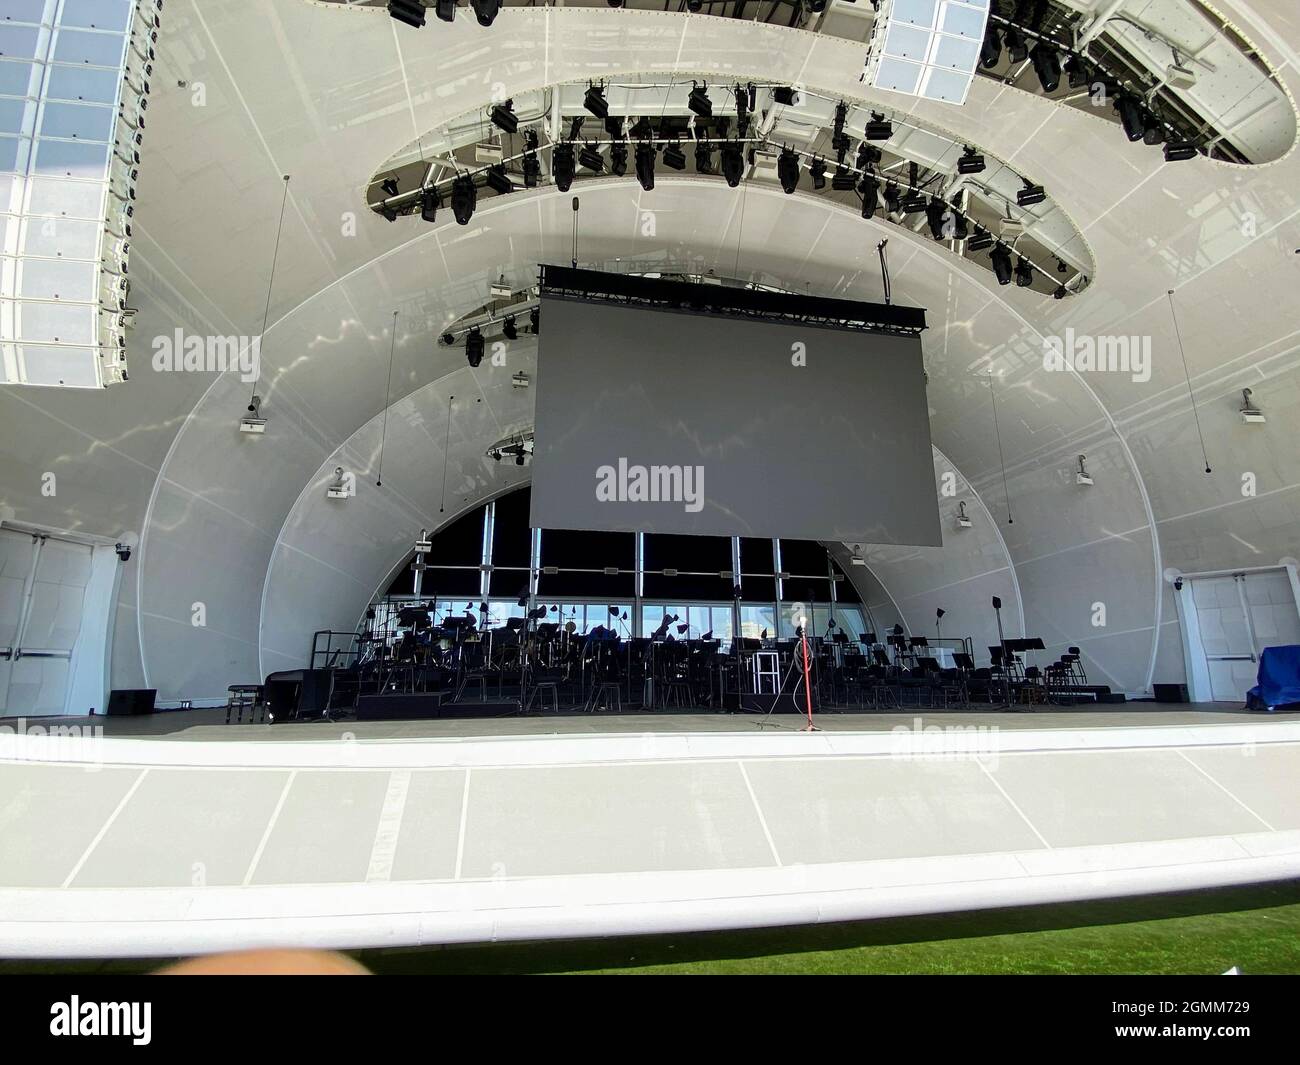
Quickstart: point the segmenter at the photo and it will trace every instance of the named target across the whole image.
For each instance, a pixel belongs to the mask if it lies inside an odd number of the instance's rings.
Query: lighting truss
[[[865,77],[868,83],[877,88],[960,105],[964,103],[980,59],[989,13],[989,0],[881,0],[867,58]]]

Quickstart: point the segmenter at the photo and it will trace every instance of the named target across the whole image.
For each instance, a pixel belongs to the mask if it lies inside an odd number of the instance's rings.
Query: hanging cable
[[[444,446],[444,459],[439,514],[445,513],[445,494],[447,474],[450,432],[451,426],[452,405],[454,401],[454,395],[449,396],[447,425]]]
[[[1190,403],[1202,450],[1205,467],[1204,471],[1207,475],[1212,473],[1198,412],[1185,353],[1173,298],[1174,290],[1168,290],[1167,294],[1170,306],[1176,338],[1184,368]]]
[[[390,339],[390,351],[381,434],[381,443],[379,453],[376,487],[382,487],[382,467],[386,435],[386,425],[391,393],[391,381],[398,317],[398,311],[394,310],[393,315],[392,335]]]
[[[266,331],[268,324],[273,285],[287,200],[290,175],[283,175],[284,189],[281,209],[278,222],[267,292],[262,330],[259,336],[259,342],[264,341]],[[259,355],[257,366],[257,374],[254,381],[250,398],[250,406],[255,399],[260,381],[261,360]]]

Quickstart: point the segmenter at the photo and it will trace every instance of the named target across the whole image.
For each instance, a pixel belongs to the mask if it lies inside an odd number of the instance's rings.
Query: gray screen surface
[[[772,537],[933,546],[941,544],[920,339],[543,297],[539,340],[531,523],[546,528]]]

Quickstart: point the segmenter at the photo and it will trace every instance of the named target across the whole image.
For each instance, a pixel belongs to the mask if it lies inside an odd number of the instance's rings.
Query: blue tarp
[[[1290,704],[1300,704],[1300,645],[1287,645],[1265,648],[1262,653],[1257,678],[1258,684],[1247,693],[1247,709],[1270,710]]]

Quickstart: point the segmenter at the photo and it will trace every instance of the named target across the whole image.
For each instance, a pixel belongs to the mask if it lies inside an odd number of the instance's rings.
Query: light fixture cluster
[[[419,0],[387,0],[387,10],[391,17],[397,21],[414,28],[422,28],[425,24],[428,9],[432,9],[439,20],[452,23],[455,19],[457,6],[456,0],[435,0],[427,5]],[[470,0],[470,6],[479,25],[486,27],[492,25],[502,5],[502,0]]]
[[[486,456],[499,464],[502,460],[511,461],[517,466],[523,466],[532,458],[535,448],[534,434],[530,431],[523,433],[517,433],[506,439],[495,444],[487,450]]]

